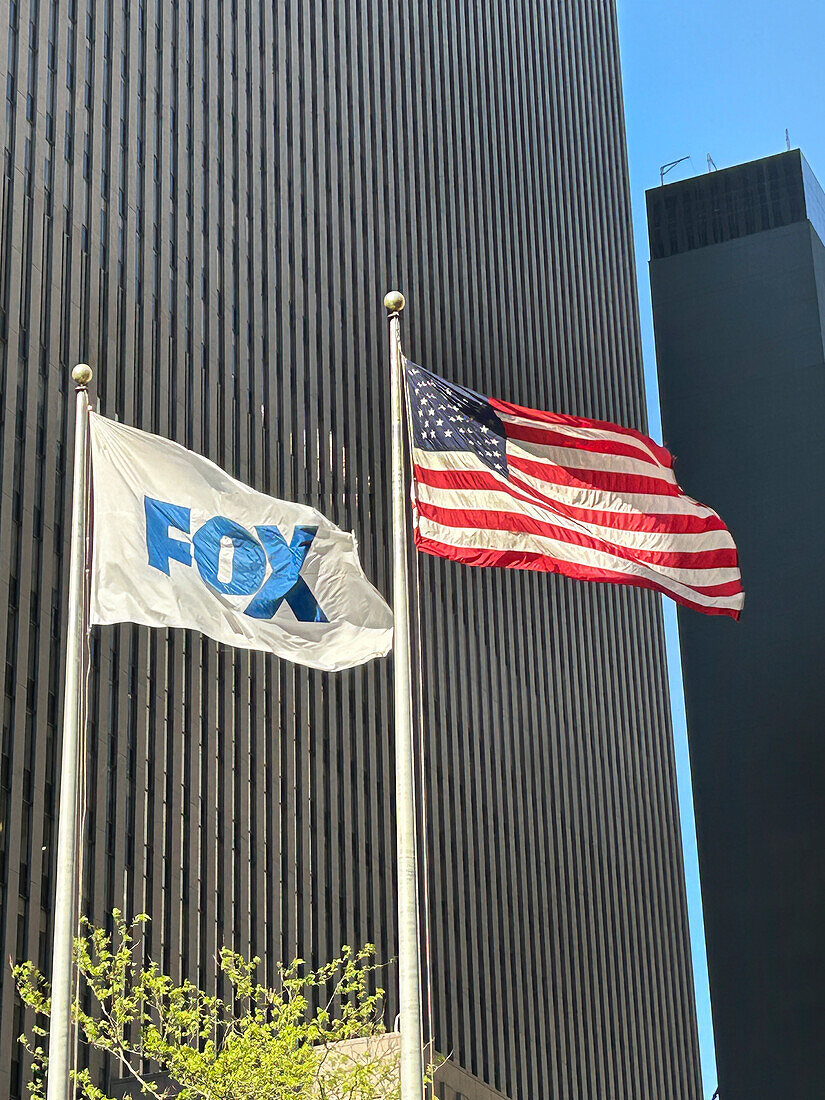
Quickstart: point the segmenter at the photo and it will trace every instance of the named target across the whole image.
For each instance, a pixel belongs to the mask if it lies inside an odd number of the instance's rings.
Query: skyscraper
[[[741,623],[717,623],[679,612],[679,621],[720,1096],[727,1100],[782,1095],[801,1099],[820,1095],[825,1069],[819,1026],[825,1013],[824,887],[816,872],[825,836],[823,729],[825,725],[825,683],[819,658],[825,602],[818,579],[824,533],[825,447],[821,425],[825,393],[825,197],[801,153],[796,150],[648,191],[653,302],[665,441],[677,457],[676,474],[689,491],[721,511],[739,546],[746,600]]]
[[[2,946],[4,955],[48,961],[64,604],[70,365],[81,359],[96,367],[98,407],[107,415],[175,438],[266,493],[309,502],[358,535],[366,572],[388,593],[389,453],[384,291],[397,286],[406,293],[405,344],[412,357],[446,376],[526,404],[645,425],[614,6],[611,2],[374,4],[179,0],[12,0],[0,47],[7,69],[0,303],[2,310],[0,558],[0,647],[6,664],[2,748]],[[510,572],[476,571],[422,558],[419,569],[433,1019],[437,1049],[511,1097],[698,1097],[700,1089],[661,624],[657,596]],[[375,941],[384,959],[395,954],[390,661],[332,677],[216,646],[198,636],[119,626],[93,636],[83,909],[99,922],[113,906],[151,913],[151,950],[168,967],[208,986],[221,942],[266,958],[329,958],[343,942]],[[1,988],[0,1095],[20,1096],[19,1012],[7,971]]]

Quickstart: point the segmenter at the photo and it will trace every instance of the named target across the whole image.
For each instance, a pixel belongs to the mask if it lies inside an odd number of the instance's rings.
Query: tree
[[[149,919],[143,914],[130,923],[115,909],[111,934],[85,920],[73,949],[84,995],[72,1007],[81,1042],[113,1059],[118,1076],[134,1080],[131,1096],[176,1097],[184,1100],[394,1100],[399,1096],[397,1046],[381,1039],[384,990],[373,986],[377,969],[372,944],[356,950],[344,945],[338,958],[315,970],[306,969],[302,959],[278,967],[275,986],[260,985],[254,977],[260,959],[248,960],[224,947],[217,964],[230,989],[227,1000],[208,994],[187,981],[177,984],[153,962],[143,964],[142,926]],[[50,1016],[50,984],[31,961],[12,967],[21,1000],[41,1018]],[[32,1077],[28,1088],[35,1100],[44,1098],[47,1055],[42,1042],[48,1032],[38,1023],[20,1039],[32,1058]],[[78,1095],[85,1100],[110,1100],[85,1069],[74,1073]]]

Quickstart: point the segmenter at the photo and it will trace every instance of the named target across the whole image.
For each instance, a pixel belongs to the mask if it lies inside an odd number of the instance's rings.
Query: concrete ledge
[[[488,1085],[451,1060],[447,1060],[438,1069],[435,1076],[435,1089],[438,1100],[509,1100],[505,1095]],[[355,1062],[364,1059],[385,1059],[396,1064],[396,1071],[392,1075],[390,1089],[398,1087],[397,1066],[399,1055],[400,1035],[396,1032],[389,1032],[380,1036],[354,1040],[339,1045],[332,1057],[340,1053],[340,1058],[352,1058]]]

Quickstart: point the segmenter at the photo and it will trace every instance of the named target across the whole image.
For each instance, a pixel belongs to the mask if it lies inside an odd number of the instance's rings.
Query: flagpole
[[[392,291],[383,298],[388,314],[392,412],[392,483],[395,749],[396,757],[396,810],[399,960],[400,1060],[401,1100],[422,1100],[424,1074],[421,1011],[421,987],[418,917],[416,830],[412,725],[412,692],[406,515],[407,505],[404,465],[403,432],[404,403],[400,332],[400,315],[406,301],[400,292]]]
[[[68,1100],[71,1094],[73,941],[76,919],[79,773],[85,713],[84,636],[86,625],[87,469],[88,461],[88,402],[87,387],[92,377],[91,367],[81,363],[72,370],[72,377],[76,385],[74,456],[70,546],[68,614],[56,876],[47,1088],[47,1100]]]

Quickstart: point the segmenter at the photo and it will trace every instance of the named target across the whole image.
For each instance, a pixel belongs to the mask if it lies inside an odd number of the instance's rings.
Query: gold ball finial
[[[384,305],[388,312],[395,313],[402,311],[405,305],[405,299],[403,294],[399,291],[391,291],[384,296]]]
[[[80,386],[86,386],[91,382],[93,375],[92,368],[86,364],[77,364],[72,371],[72,379]]]

